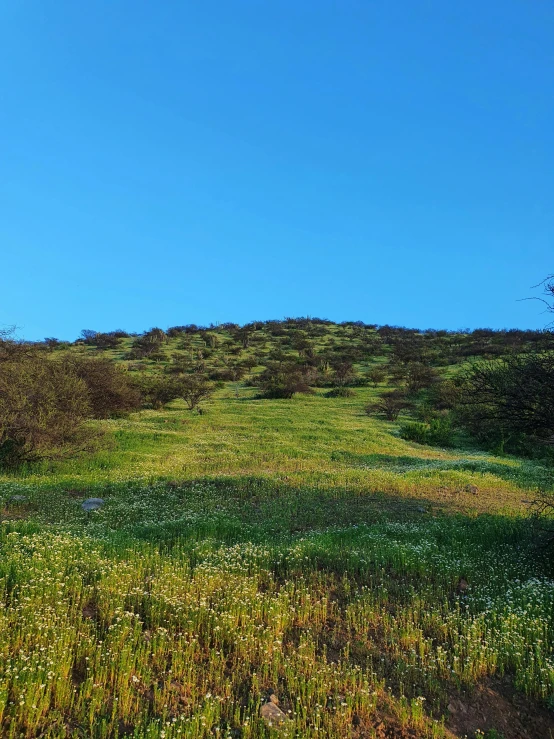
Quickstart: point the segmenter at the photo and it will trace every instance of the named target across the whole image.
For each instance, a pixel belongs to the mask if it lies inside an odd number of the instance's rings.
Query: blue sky
[[[82,328],[144,330],[152,326],[249,320],[302,315],[423,327],[543,327],[548,320],[538,303],[517,301],[532,294],[531,287],[554,269],[554,6],[550,0],[490,0],[484,3],[347,0],[231,0],[153,3],[136,0],[29,2],[6,0],[0,12],[0,324],[16,324],[25,338],[75,338]]]

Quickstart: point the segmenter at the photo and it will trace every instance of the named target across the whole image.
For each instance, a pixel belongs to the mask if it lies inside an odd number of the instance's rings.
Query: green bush
[[[400,435],[403,439],[421,444],[444,447],[453,445],[453,429],[449,418],[432,419],[429,423],[419,422],[406,422],[400,426]]]
[[[12,360],[0,362],[0,468],[15,468],[25,462],[51,456],[57,450],[81,443],[83,423],[91,414],[90,396],[85,381],[79,377],[64,363],[44,360],[36,351],[26,356],[16,357]]]
[[[333,398],[340,397],[344,398],[347,397],[351,397],[355,395],[354,391],[350,388],[345,386],[338,386],[326,393],[326,397]]]

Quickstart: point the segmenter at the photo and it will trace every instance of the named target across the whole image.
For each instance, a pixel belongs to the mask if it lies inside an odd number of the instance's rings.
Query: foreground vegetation
[[[202,370],[215,385],[227,354],[251,365],[241,377],[225,375],[194,411],[179,397],[158,408],[143,407],[122,418],[99,418],[85,422],[102,442],[77,456],[47,455],[0,474],[2,522],[0,538],[0,724],[5,737],[323,737],[501,737],[554,737],[554,660],[554,576],[550,551],[538,545],[537,532],[528,524],[529,504],[538,491],[552,492],[554,480],[549,460],[492,455],[456,429],[449,447],[415,443],[398,435],[428,401],[428,389],[418,389],[394,421],[364,411],[398,388],[391,345],[356,355],[344,384],[331,365],[329,377],[310,386],[312,394],[264,398],[257,379],[276,359],[253,365],[247,357],[275,354],[281,326],[243,340],[227,327],[214,338],[180,332],[157,345],[158,357],[127,358],[138,338],[124,337],[104,350],[87,343],[53,349],[50,358],[101,353],[139,377],[170,375],[176,352],[205,364]],[[320,355],[334,345],[358,347],[377,331],[331,325],[311,340]],[[268,726],[259,709],[274,693],[286,718],[280,726]],[[464,366],[466,351],[451,364],[428,360],[447,379]],[[97,511],[85,512],[81,502],[95,496],[105,501]],[[433,336],[432,342],[464,346],[462,338]],[[359,380],[380,367],[386,375],[376,382]],[[306,350],[292,328],[296,354]],[[231,355],[239,339],[249,345]]]

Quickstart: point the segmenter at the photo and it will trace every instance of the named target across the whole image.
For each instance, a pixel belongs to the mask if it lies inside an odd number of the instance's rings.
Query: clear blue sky
[[[489,0],[482,2],[351,0],[204,0],[200,2],[4,0],[0,14],[0,324],[17,324],[24,338],[75,338],[82,328],[144,330],[151,327],[306,315],[423,327],[542,327],[548,321],[537,302],[516,302],[554,268],[554,5],[551,0]]]

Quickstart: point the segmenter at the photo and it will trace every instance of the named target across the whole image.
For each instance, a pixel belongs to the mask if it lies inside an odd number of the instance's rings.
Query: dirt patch
[[[471,692],[452,696],[448,704],[449,715],[445,725],[457,737],[474,737],[476,731],[486,732],[494,729],[505,739],[554,739],[554,713],[515,690],[509,678],[490,678],[477,685]]]
[[[100,621],[98,607],[93,601],[90,601],[84,605],[82,609],[82,615],[84,619],[89,619],[94,621],[98,623]]]
[[[78,489],[66,489],[66,494],[71,498],[77,499],[84,498],[86,495],[86,491]]]
[[[16,521],[25,520],[29,518],[30,512],[27,510],[25,510],[21,507],[17,508],[11,507],[5,507],[0,509],[0,521]]]

